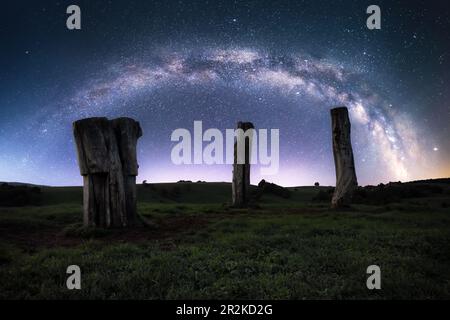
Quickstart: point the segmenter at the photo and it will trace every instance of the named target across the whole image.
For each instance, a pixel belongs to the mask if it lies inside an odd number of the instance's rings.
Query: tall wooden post
[[[135,181],[138,170],[136,151],[137,140],[142,134],[139,123],[129,118],[120,118],[110,121],[106,118],[88,118],[74,122],[73,127],[80,171],[84,181],[83,197],[84,225],[99,227],[122,227],[134,224],[137,218],[136,201],[136,188]]]
[[[248,203],[250,196],[249,192],[250,184],[250,170],[251,148],[251,140],[253,137],[254,125],[250,122],[238,122],[237,129],[241,129],[243,131],[244,135],[237,134],[234,146],[234,161],[233,168],[232,191],[232,204],[236,207],[245,207]]]
[[[331,110],[332,129],[333,151],[336,174],[336,187],[333,195],[331,204],[333,208],[337,208],[349,206],[354,192],[357,187],[357,179],[355,169],[354,160],[351,142],[351,125],[348,114],[348,109],[345,107],[339,107]]]

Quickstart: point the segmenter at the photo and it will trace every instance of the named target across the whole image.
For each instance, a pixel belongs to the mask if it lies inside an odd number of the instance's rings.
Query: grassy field
[[[326,198],[329,189],[320,187],[290,188],[292,195],[288,200],[265,194],[257,205],[250,209],[230,209],[231,185],[225,183],[179,183],[139,186],[139,212],[154,226],[122,230],[95,230],[82,228],[82,191],[80,187],[57,188],[43,187],[39,205],[23,207],[0,207],[0,299],[264,299],[450,299],[450,183],[433,183],[439,190],[416,184],[414,190],[432,190],[417,194],[405,192],[399,197],[392,199],[380,192],[375,199],[365,198],[346,211],[330,210]],[[66,289],[66,267],[72,264],[80,265],[82,275],[82,290]],[[366,286],[366,267],[374,264],[381,267],[381,290],[368,290]]]

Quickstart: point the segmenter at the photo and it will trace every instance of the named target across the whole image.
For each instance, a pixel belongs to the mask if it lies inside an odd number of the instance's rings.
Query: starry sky
[[[280,129],[280,169],[277,175],[261,176],[257,166],[252,170],[252,183],[256,183],[262,178],[286,186],[336,183],[331,143],[330,108],[343,105],[348,106],[352,125],[352,138],[357,176],[361,185],[450,176],[450,3],[446,1],[231,1],[169,1],[18,1],[2,4],[0,30],[0,181],[16,181],[50,185],[82,185],[72,133],[72,122],[83,117],[104,116],[109,118],[128,116],[140,121],[144,134],[138,143],[139,181],[161,182],[182,180],[231,181],[231,165],[173,165],[169,156],[175,143],[170,141],[171,132],[179,127],[193,130],[193,120],[202,120],[204,128],[233,129],[240,120],[253,122],[256,128]],[[71,4],[80,5],[82,15],[82,30],[71,31],[66,28],[66,7]],[[368,30],[366,8],[372,4],[380,5],[382,18],[381,30]]]

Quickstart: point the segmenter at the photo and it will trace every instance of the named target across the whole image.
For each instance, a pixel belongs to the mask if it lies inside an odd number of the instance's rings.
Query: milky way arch
[[[28,159],[38,167],[42,167],[41,161],[53,160],[56,170],[64,168],[73,175],[76,161],[71,153],[70,122],[80,118],[94,116],[133,116],[141,122],[145,134],[152,135],[165,146],[158,149],[159,156],[149,161],[159,165],[160,171],[155,180],[172,180],[180,176],[170,163],[169,156],[170,140],[166,131],[160,135],[155,131],[164,121],[171,131],[180,126],[188,126],[191,120],[209,120],[215,123],[233,123],[240,109],[252,109],[247,113],[242,114],[258,125],[258,120],[268,128],[279,127],[285,143],[281,151],[281,168],[279,176],[268,179],[287,185],[310,183],[313,176],[302,179],[300,171],[291,171],[302,162],[304,169],[324,160],[327,169],[321,174],[321,167],[317,165],[315,175],[326,182],[332,183],[334,170],[330,165],[331,159],[329,128],[329,109],[334,106],[343,105],[348,106],[353,125],[353,138],[358,173],[366,184],[387,180],[404,180],[415,178],[425,162],[417,132],[406,115],[395,112],[388,100],[367,81],[368,74],[354,66],[302,53],[276,54],[253,48],[204,48],[193,50],[171,51],[164,48],[140,57],[126,57],[104,69],[97,70],[65,99],[53,103],[54,107],[36,116],[30,128],[38,128],[39,134],[34,136],[35,148],[46,146],[46,152],[39,158]],[[141,147],[141,176],[151,178],[154,167],[146,168],[146,163],[151,154],[147,149],[156,147],[154,139]],[[217,92],[216,105],[211,105],[209,100],[200,98],[207,95],[208,91]],[[222,110],[232,94],[240,106]],[[319,119],[313,133],[308,132],[309,119]],[[190,172],[195,178],[201,168],[184,168],[188,178]],[[310,144],[297,145],[298,141],[317,136]],[[183,102],[172,102],[171,94],[187,99]],[[312,157],[302,152],[301,148],[313,150]],[[190,103],[184,110],[179,106]],[[221,179],[225,176],[218,174],[217,179]],[[64,181],[75,181],[65,177]],[[56,184],[65,183],[55,180]]]

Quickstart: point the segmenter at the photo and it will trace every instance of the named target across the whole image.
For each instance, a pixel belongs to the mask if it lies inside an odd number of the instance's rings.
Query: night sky
[[[193,130],[193,120],[203,120],[203,128],[234,128],[239,120],[252,121],[256,128],[280,128],[280,169],[278,175],[262,177],[256,167],[252,172],[252,183],[256,183],[262,178],[285,186],[336,183],[331,143],[330,108],[342,105],[348,106],[352,123],[352,139],[358,180],[361,185],[450,176],[450,3],[446,1],[225,1],[129,1],[11,1],[1,7],[0,94],[0,181],[16,181],[50,185],[79,185],[83,182],[78,169],[71,122],[84,117],[103,116],[110,118],[128,116],[140,121],[144,134],[138,143],[139,181],[159,182],[180,180],[231,181],[231,165],[191,165],[177,166],[171,163],[170,152],[175,143],[170,141],[171,132],[179,127]],[[82,14],[82,30],[71,31],[66,28],[66,7],[71,4],[79,4]],[[366,8],[372,4],[381,6],[382,30],[368,30]]]

